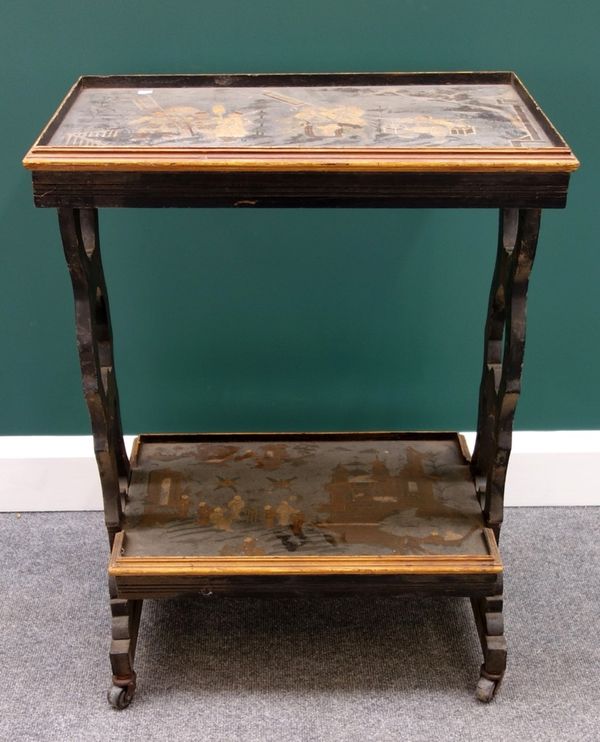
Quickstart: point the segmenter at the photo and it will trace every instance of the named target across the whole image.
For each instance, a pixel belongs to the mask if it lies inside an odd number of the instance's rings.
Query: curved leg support
[[[133,667],[143,600],[129,600],[116,597],[116,587],[114,581],[109,577],[110,599],[112,619],[112,639],[110,651],[110,660],[113,674],[112,679],[112,685],[108,691],[108,701],[114,708],[123,709],[129,705],[133,697],[136,686],[136,674]]]
[[[77,209],[59,208],[59,222],[64,250],[73,286],[78,347],[84,395],[91,419],[95,453],[101,481],[104,503],[105,518],[111,548],[115,533],[120,529],[122,501],[126,496],[129,473],[129,463],[123,440],[118,394],[114,368],[112,333],[105,280],[100,253],[97,210],[93,209]]]
[[[525,345],[527,290],[536,250],[541,214],[540,209],[503,209],[500,213],[500,222],[497,260],[491,288],[485,332],[483,372],[480,389],[477,439],[472,461],[472,469],[487,524],[498,538],[503,517],[504,492],[507,468],[511,450],[513,422],[521,387],[521,378]]]
[[[483,702],[491,701],[501,682],[506,668],[507,654],[507,647],[504,635],[504,626],[502,610],[502,595],[490,597],[471,598],[471,602],[483,652],[484,660],[476,690],[476,697]]]

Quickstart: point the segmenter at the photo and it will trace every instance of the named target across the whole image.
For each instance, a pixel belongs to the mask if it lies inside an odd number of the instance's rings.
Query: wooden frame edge
[[[504,571],[493,533],[490,529],[483,528],[483,536],[489,551],[489,555],[458,555],[450,557],[445,555],[377,556],[301,556],[231,557],[213,556],[209,557],[163,556],[124,556],[126,532],[117,532],[110,559],[108,571],[112,577],[137,577],[142,578],[241,575],[291,575],[384,574],[411,575],[460,574],[499,574]]]
[[[68,152],[34,145],[22,160],[26,169],[36,171],[96,171],[151,172],[213,171],[222,172],[325,172],[554,172],[571,172],[579,168],[579,162],[569,148],[545,148],[541,150],[500,151],[491,149],[481,150],[431,150],[427,152],[412,150],[377,152],[366,149],[354,152],[323,150],[304,151],[264,150],[227,150],[159,148],[144,151],[140,148],[125,148],[90,152],[91,148],[71,148]]]
[[[515,72],[508,71],[396,72],[253,73],[80,76],[64,98],[50,120],[23,159],[23,166],[28,170],[77,171],[113,170],[126,172],[229,171],[338,171],[385,171],[408,172],[433,171],[486,172],[490,171],[571,172],[579,167],[579,161]],[[111,83],[120,87],[132,81],[141,84],[175,84],[195,79],[216,86],[257,84],[261,81],[279,82],[301,77],[305,83],[335,78],[341,81],[364,80],[377,77],[419,80],[433,80],[437,78],[475,80],[486,78],[511,84],[523,102],[555,146],[516,150],[508,148],[397,148],[393,150],[382,148],[346,148],[337,151],[326,148],[317,149],[275,148],[182,148],[155,148],[133,147],[114,148],[56,147],[40,143],[54,131],[82,89]]]
[[[23,165],[31,152],[42,148],[45,150],[48,146],[41,144],[42,140],[52,134],[56,129],[70,108],[76,98],[78,91],[82,89],[83,85],[84,76],[79,76],[67,92],[38,136],[23,160]]]
[[[164,442],[229,441],[234,440],[245,441],[250,439],[255,440],[301,440],[305,439],[316,440],[370,440],[374,438],[378,440],[411,440],[415,439],[432,440],[452,440],[458,443],[460,434],[455,431],[422,430],[418,431],[402,430],[389,431],[385,430],[342,431],[260,431],[173,432],[140,433],[137,437],[140,443]]]

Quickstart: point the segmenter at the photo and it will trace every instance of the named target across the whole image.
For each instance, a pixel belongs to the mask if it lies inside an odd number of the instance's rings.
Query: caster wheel
[[[107,698],[109,703],[113,708],[121,710],[127,707],[131,702],[133,695],[133,690],[129,687],[124,688],[116,685],[112,685],[107,692]]]
[[[497,686],[497,681],[491,680],[483,676],[479,678],[476,689],[476,696],[478,700],[484,703],[489,703],[492,699],[495,693]]]

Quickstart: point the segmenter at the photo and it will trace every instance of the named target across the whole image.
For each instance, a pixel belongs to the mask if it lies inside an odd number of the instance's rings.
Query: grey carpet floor
[[[120,740],[369,741],[570,740],[598,742],[600,732],[600,508],[509,509],[501,543],[504,561],[509,669],[499,694],[491,705],[478,704],[473,695],[481,658],[470,608],[467,600],[402,598],[305,600],[219,599],[193,598],[145,602],[137,655],[138,689],[132,706],[121,712],[111,709],[104,698],[110,675],[107,657],[109,626],[105,573],[108,552],[100,513],[0,515],[0,740]]]

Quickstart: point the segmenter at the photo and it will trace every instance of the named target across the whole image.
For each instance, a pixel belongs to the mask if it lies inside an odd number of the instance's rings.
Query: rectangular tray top
[[[492,531],[485,528],[469,466],[467,447],[457,434],[381,433],[373,434],[152,435],[139,437],[135,443],[124,528],[116,539],[109,571],[114,576],[309,574],[491,574],[503,571]]]
[[[434,73],[229,75],[81,77],[23,161],[29,169],[142,170],[344,170],[484,170],[569,171],[577,168],[577,160],[513,72],[499,73]]]

